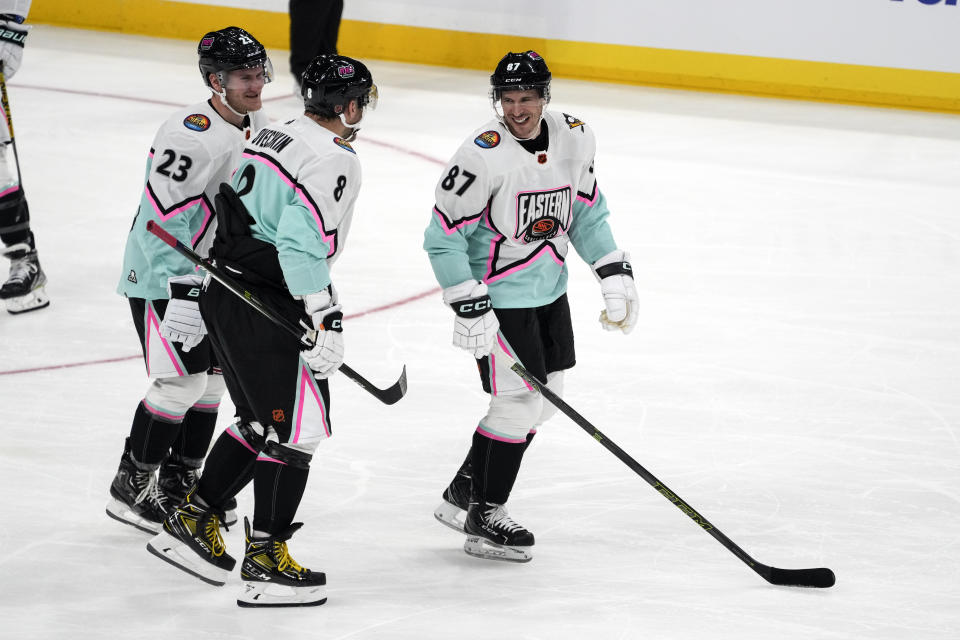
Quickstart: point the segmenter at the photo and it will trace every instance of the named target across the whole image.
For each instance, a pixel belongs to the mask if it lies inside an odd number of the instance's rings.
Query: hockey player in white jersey
[[[571,244],[594,271],[605,303],[600,322],[605,329],[630,332],[637,318],[637,296],[628,255],[617,247],[607,220],[609,212],[594,172],[595,137],[588,125],[573,115],[544,109],[550,100],[551,74],[544,60],[533,51],[506,54],[491,77],[491,96],[496,118],[471,133],[447,165],[435,190],[436,203],[423,243],[443,292],[443,301],[455,311],[454,344],[476,357],[483,387],[490,396],[488,409],[477,425],[467,457],[443,495],[434,517],[444,524],[467,534],[464,548],[468,555],[523,563],[531,559],[534,534],[511,518],[505,508],[524,454],[538,427],[556,410],[512,371],[498,354],[507,353],[558,394],[562,393],[563,371],[575,365],[573,333],[566,293],[567,274],[566,259]]]
[[[253,475],[254,505],[252,524],[245,519],[246,547],[241,566],[242,589],[237,601],[241,607],[321,605],[326,599],[326,574],[304,568],[291,558],[286,544],[302,524],[293,522],[307,482],[311,461],[319,445],[331,435],[329,378],[343,363],[344,346],[339,299],[332,282],[331,267],[344,250],[360,185],[360,163],[351,143],[364,112],[376,105],[376,87],[364,63],[344,56],[320,55],[307,66],[300,81],[305,113],[286,124],[264,128],[248,144],[231,186],[225,185],[217,201],[218,228],[212,254],[218,266],[240,281],[262,303],[296,323],[317,331],[316,345],[308,349],[215,280],[208,281],[200,299],[200,307],[239,419],[218,438],[209,454],[196,491],[164,521],[163,530],[147,544],[152,554],[209,583],[222,586],[237,562],[227,553],[218,527],[227,504]]]
[[[8,277],[0,286],[0,299],[4,300],[8,312],[15,314],[44,308],[50,305],[45,291],[46,277],[39,262],[34,235],[30,227],[29,209],[20,181],[20,173],[12,133],[11,119],[4,104],[0,111],[0,194],[0,253],[11,261]],[[29,27],[24,24],[31,5],[31,0],[0,0],[0,68],[6,81],[10,80],[19,68]]]
[[[208,252],[215,229],[213,201],[221,182],[229,181],[240,160],[243,146],[267,121],[261,110],[261,89],[272,77],[272,66],[264,48],[253,36],[239,27],[229,27],[205,34],[198,45],[199,69],[211,96],[206,100],[177,110],[159,127],[147,160],[145,185],[127,240],[118,292],[128,298],[148,374],[151,380],[144,396],[138,403],[117,472],[110,487],[107,515],[148,532],[157,532],[172,505],[180,502],[195,483],[215,428],[219,403],[225,387],[195,301],[201,282],[192,264],[145,229],[151,220],[204,256]]]

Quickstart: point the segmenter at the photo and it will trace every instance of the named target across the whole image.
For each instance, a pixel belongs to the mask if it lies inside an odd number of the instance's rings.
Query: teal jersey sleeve
[[[331,284],[331,265],[342,252],[360,185],[360,166],[352,147],[308,119],[301,118],[286,125],[265,129],[262,138],[253,140],[244,153],[244,159],[232,182],[255,222],[251,227],[252,236],[275,246],[286,286],[292,295],[304,295],[316,292]]]
[[[616,244],[608,222],[609,212],[604,195],[600,191],[595,178],[593,162],[591,162],[579,186],[573,206],[573,221],[569,234],[572,245],[584,261],[591,264],[616,249]]]

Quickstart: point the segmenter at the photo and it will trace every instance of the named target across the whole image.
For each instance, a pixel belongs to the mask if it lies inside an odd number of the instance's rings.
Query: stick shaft
[[[828,569],[783,570],[774,568],[757,561],[681,498],[661,481],[592,424],[528,371],[519,363],[513,361],[510,367],[515,373],[535,388],[551,403],[642,478],[659,493],[755,572],[769,582],[785,586],[825,587],[832,586],[834,579],[832,571]],[[506,355],[501,353],[499,357]]]
[[[217,267],[205,261],[194,251],[151,220],[147,224],[147,230],[196,265],[202,268],[225,287],[270,320],[309,347],[315,345],[316,331],[298,326],[268,306],[259,301],[254,294],[243,288],[240,284]],[[406,392],[406,370],[405,366],[398,382],[386,389],[380,389],[343,362],[338,370],[386,404],[392,404],[399,400]]]

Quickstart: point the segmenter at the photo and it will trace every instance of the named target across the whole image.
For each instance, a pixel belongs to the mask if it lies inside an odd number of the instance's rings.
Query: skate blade
[[[121,501],[112,498],[105,509],[108,516],[122,523],[126,524],[146,533],[153,534],[160,532],[162,528],[162,523],[158,522],[154,522],[143,518],[137,514]]]
[[[522,563],[532,561],[531,547],[520,547],[499,545],[491,542],[479,536],[468,536],[464,543],[464,550],[467,554],[478,558],[502,561]]]
[[[152,554],[187,573],[209,584],[216,586],[223,586],[229,576],[229,572],[206,561],[187,545],[167,532],[163,530],[147,543],[147,550]]]
[[[287,607],[318,606],[324,604],[327,599],[326,589],[325,585],[321,585],[306,587],[293,587],[271,582],[244,581],[242,590],[237,599],[237,605],[241,607]]]
[[[42,287],[33,291],[26,295],[7,299],[5,301],[8,312],[12,314],[18,314],[41,309],[48,307],[50,303]]]
[[[464,524],[466,515],[466,511],[461,509],[453,504],[445,501],[435,509],[434,514],[435,518],[442,524],[460,533],[464,533]]]

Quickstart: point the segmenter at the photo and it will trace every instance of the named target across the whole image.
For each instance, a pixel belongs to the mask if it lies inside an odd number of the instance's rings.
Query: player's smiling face
[[[500,97],[500,105],[502,110],[504,122],[515,137],[521,139],[527,139],[535,136],[538,130],[544,106],[544,101],[540,96],[538,91],[534,89],[525,90],[503,91]]]
[[[229,71],[226,82],[226,99],[235,110],[241,113],[246,113],[259,110],[262,106],[261,94],[265,83],[265,76],[263,67]]]

